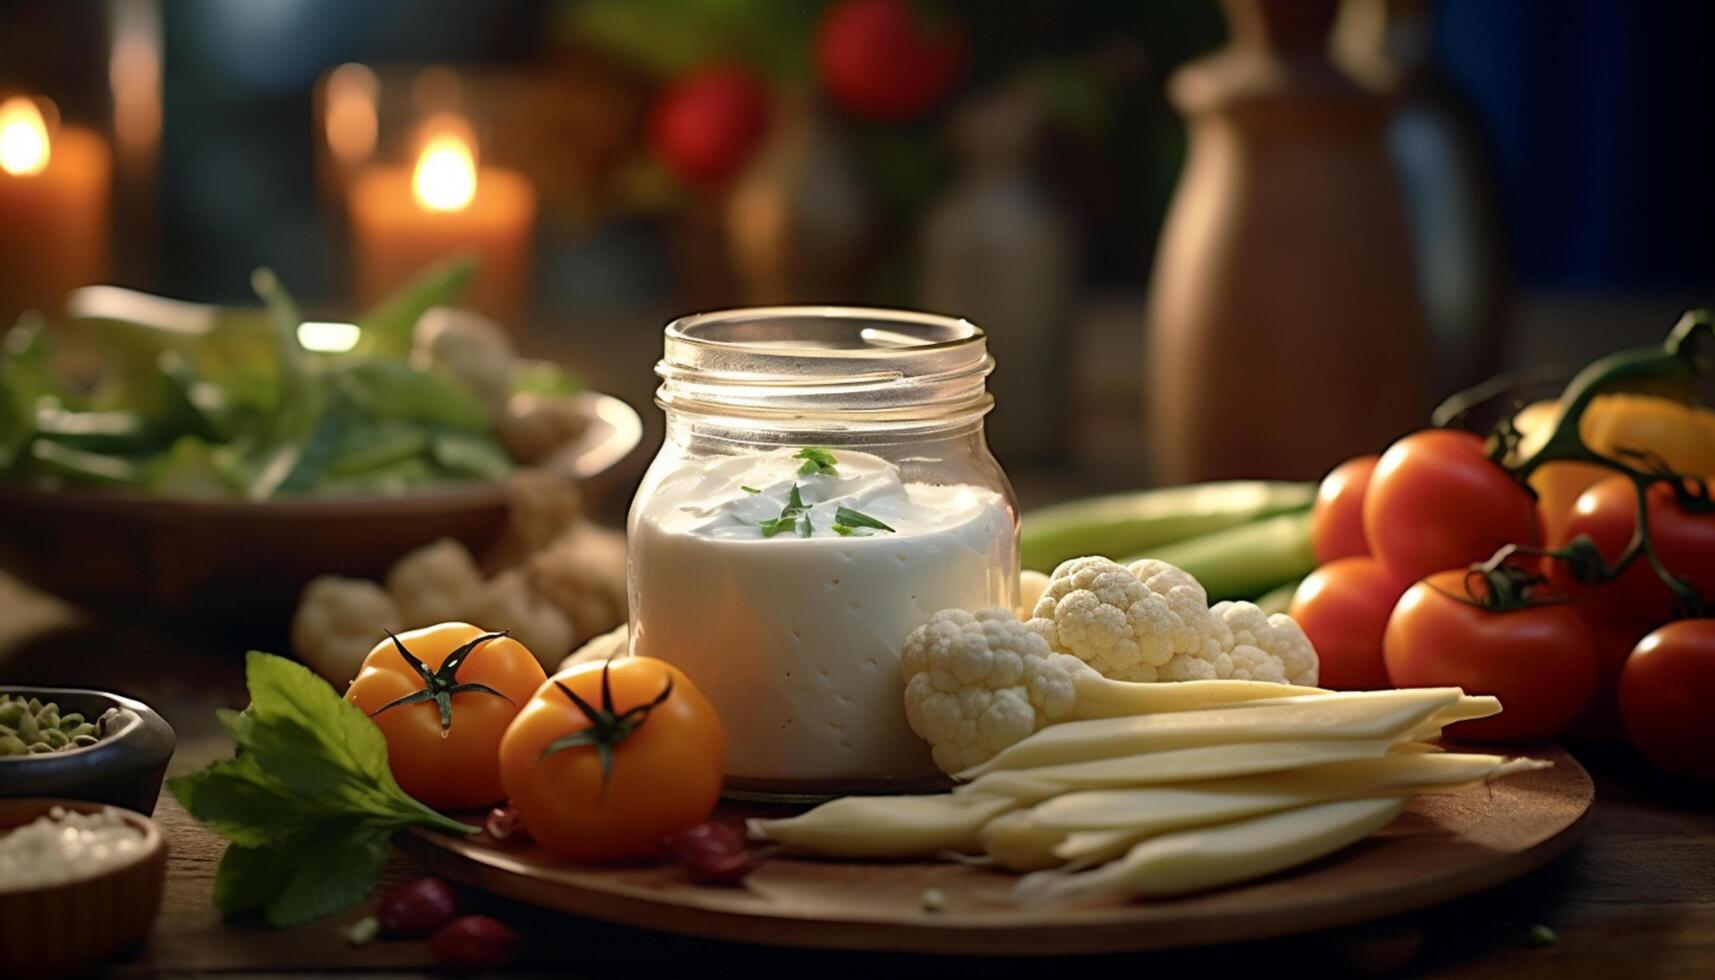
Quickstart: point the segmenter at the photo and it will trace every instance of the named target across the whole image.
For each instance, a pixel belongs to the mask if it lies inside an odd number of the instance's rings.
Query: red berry
[[[686,182],[701,185],[719,184],[734,175],[750,156],[768,127],[768,94],[760,82],[746,69],[725,65],[697,70],[673,82],[655,103],[648,121],[649,144],[660,161]]]
[[[946,19],[926,20],[905,0],[839,0],[826,10],[817,29],[815,55],[821,82],[834,102],[855,116],[875,122],[904,122],[921,117],[936,106],[962,77],[966,63],[966,47],[962,30]]]
[[[401,884],[389,891],[381,900],[376,916],[385,935],[397,937],[418,937],[427,936],[456,914],[456,899],[451,888],[444,880],[433,877],[424,877]]]
[[[689,880],[705,884],[735,884],[743,880],[756,865],[760,855],[748,847],[742,835],[731,825],[713,822],[706,822],[662,839],[664,848],[683,865]]]
[[[516,955],[519,942],[517,933],[499,920],[483,915],[466,915],[445,923],[428,941],[429,950],[440,964],[469,969],[496,968],[510,963]]]

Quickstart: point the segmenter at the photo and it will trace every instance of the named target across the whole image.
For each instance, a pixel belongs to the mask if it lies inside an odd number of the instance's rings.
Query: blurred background
[[[1685,0],[1155,0],[1143,4],[1082,0],[433,0],[5,0],[0,22],[0,318],[57,304],[68,287],[107,281],[189,300],[248,303],[251,269],[272,266],[314,316],[347,317],[440,253],[473,250],[484,261],[470,303],[660,426],[650,402],[663,322],[690,310],[787,302],[848,302],[924,308],[967,316],[989,330],[999,364],[991,441],[1029,499],[1136,484],[1238,476],[1309,477],[1420,422],[1439,397],[1509,366],[1579,364],[1597,352],[1660,338],[1680,312],[1715,292],[1715,100],[1707,68],[1715,4]]]

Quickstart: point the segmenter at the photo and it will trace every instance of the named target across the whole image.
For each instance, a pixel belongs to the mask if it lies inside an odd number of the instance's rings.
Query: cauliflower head
[[[980,764],[1038,729],[1072,713],[1078,696],[1075,677],[1089,669],[1075,658],[1052,652],[1043,638],[1022,624],[1011,610],[996,608],[973,613],[958,609],[940,610],[906,639],[901,656],[907,720],[914,732],[931,744],[934,762],[946,773],[956,773]]]
[[[570,620],[578,637],[593,637],[625,622],[627,614],[626,545],[623,533],[581,521],[565,532],[548,547],[532,556],[523,567],[532,590],[555,604]]]
[[[311,581],[305,589],[291,624],[292,646],[298,657],[337,688],[341,688],[352,680],[367,655],[388,631],[399,631],[404,627],[399,610],[392,597],[373,581],[322,575]]]
[[[1210,608],[1211,614],[1222,621],[1231,637],[1228,653],[1231,663],[1230,673],[1225,675],[1237,679],[1260,680],[1314,687],[1318,684],[1319,660],[1313,645],[1301,628],[1290,616],[1277,613],[1270,616],[1253,603],[1223,601]]]
[[[483,579],[469,551],[460,543],[451,539],[443,539],[411,552],[399,560],[387,573],[385,584],[398,606],[400,617],[408,628],[418,628],[463,619],[483,585]]]
[[[1057,567],[1036,604],[1028,624],[1056,652],[1074,655],[1104,676],[1118,680],[1146,682],[1225,678],[1219,662],[1230,642],[1224,624],[1210,613],[1205,591],[1192,575],[1176,567],[1150,558],[1124,566],[1101,556],[1071,559]]]

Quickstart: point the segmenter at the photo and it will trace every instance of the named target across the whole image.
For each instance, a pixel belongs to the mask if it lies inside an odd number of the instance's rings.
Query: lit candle
[[[19,313],[30,308],[57,314],[69,289],[104,281],[108,273],[111,154],[104,140],[93,131],[69,126],[52,129],[38,104],[28,97],[16,96],[0,101],[0,331],[9,326]]]
[[[349,203],[356,301],[361,308],[373,304],[422,267],[459,251],[475,255],[481,265],[463,304],[495,318],[517,335],[523,332],[528,293],[536,199],[531,183],[516,171],[476,164],[474,139],[461,127],[443,122],[433,128],[412,168],[378,165],[361,172],[351,186]]]

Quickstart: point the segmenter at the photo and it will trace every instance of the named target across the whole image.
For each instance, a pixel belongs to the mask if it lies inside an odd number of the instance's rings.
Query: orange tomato
[[[602,663],[581,663],[555,675],[537,691],[508,728],[500,746],[500,769],[507,795],[532,836],[552,854],[571,860],[610,860],[658,854],[663,836],[696,826],[710,815],[721,793],[725,734],[714,708],[677,667],[649,657],[625,657]]]
[[[1594,398],[1580,421],[1579,432],[1589,449],[1613,457],[1620,449],[1646,450],[1656,454],[1675,471],[1685,473],[1715,473],[1715,412],[1672,399],[1632,393],[1609,393]],[[1528,481],[1538,496],[1545,541],[1564,537],[1576,503],[1581,494],[1614,472],[1606,467],[1575,461],[1558,461],[1541,466]],[[1558,401],[1543,401],[1526,406],[1513,420],[1523,437],[1517,455],[1527,458],[1545,443],[1562,414]]]
[[[383,640],[368,655],[344,697],[370,715],[387,740],[390,769],[404,791],[434,809],[464,809],[489,805],[505,798],[497,755],[505,729],[547,676],[533,654],[518,641],[463,623],[443,623]],[[400,652],[401,646],[422,665],[421,671]],[[442,668],[457,653],[449,674],[441,678]]]

